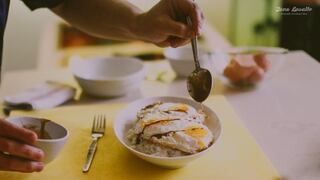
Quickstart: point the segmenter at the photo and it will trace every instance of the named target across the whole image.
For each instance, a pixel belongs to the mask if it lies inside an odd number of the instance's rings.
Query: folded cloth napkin
[[[34,87],[12,96],[5,96],[4,99],[5,110],[9,111],[15,109],[36,110],[45,109],[49,109],[60,105],[74,98],[76,93],[76,89],[68,85],[63,84],[56,82],[48,81],[43,83],[39,84]]]

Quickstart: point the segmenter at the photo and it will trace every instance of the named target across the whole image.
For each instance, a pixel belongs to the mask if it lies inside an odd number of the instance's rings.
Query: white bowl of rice
[[[219,119],[213,110],[203,104],[203,107],[198,103],[190,99],[177,97],[152,97],[134,101],[118,113],[114,122],[114,131],[117,138],[123,146],[127,148],[131,152],[141,158],[151,163],[168,168],[179,168],[184,166],[193,160],[198,158],[213,148],[220,136],[222,128]]]

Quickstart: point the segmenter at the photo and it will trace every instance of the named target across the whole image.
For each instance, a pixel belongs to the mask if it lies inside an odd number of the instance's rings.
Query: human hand
[[[181,46],[189,42],[191,38],[200,35],[204,19],[203,14],[197,4],[191,0],[161,0],[160,2],[147,12],[137,16],[136,31],[139,38],[145,41],[153,43],[161,47],[168,47],[166,46],[176,47]],[[192,27],[188,26],[186,22],[186,16],[190,16],[192,23]]]
[[[41,161],[44,156],[44,152],[41,150],[33,146],[37,138],[37,136],[34,132],[24,128],[19,127],[5,120],[0,119],[0,170],[8,171],[31,172],[38,172],[43,169],[44,165]]]

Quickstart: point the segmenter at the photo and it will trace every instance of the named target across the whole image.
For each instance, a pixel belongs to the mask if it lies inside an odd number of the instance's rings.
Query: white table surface
[[[285,179],[305,180],[320,179],[320,64],[302,51],[296,51],[287,55],[287,59],[284,67],[272,78],[267,80],[257,89],[243,92],[231,90],[223,87],[221,83],[217,83],[213,92],[215,94],[224,94],[239,116],[258,143],[262,148],[280,174]],[[1,98],[4,95],[13,94],[42,81],[51,80],[74,83],[72,76],[67,70],[60,70],[56,69],[51,71],[18,71],[5,74],[3,80],[1,87]],[[174,96],[187,96],[185,80],[177,80],[169,84],[152,81],[145,81],[140,91],[132,93],[126,97],[104,100],[92,99],[84,97],[81,101],[73,103],[80,103],[84,104],[99,103],[128,102],[142,97],[167,95]],[[163,61],[160,66],[168,67],[167,63]]]

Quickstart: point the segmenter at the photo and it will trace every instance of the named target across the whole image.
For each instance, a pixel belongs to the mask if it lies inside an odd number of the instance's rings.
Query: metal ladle
[[[199,102],[203,102],[209,95],[211,90],[212,84],[212,77],[210,72],[206,69],[200,67],[198,56],[197,37],[191,39],[193,54],[195,65],[195,70],[188,76],[187,81],[187,87],[189,94],[195,101]],[[192,26],[192,22],[190,18],[191,17],[186,17],[188,26]]]

